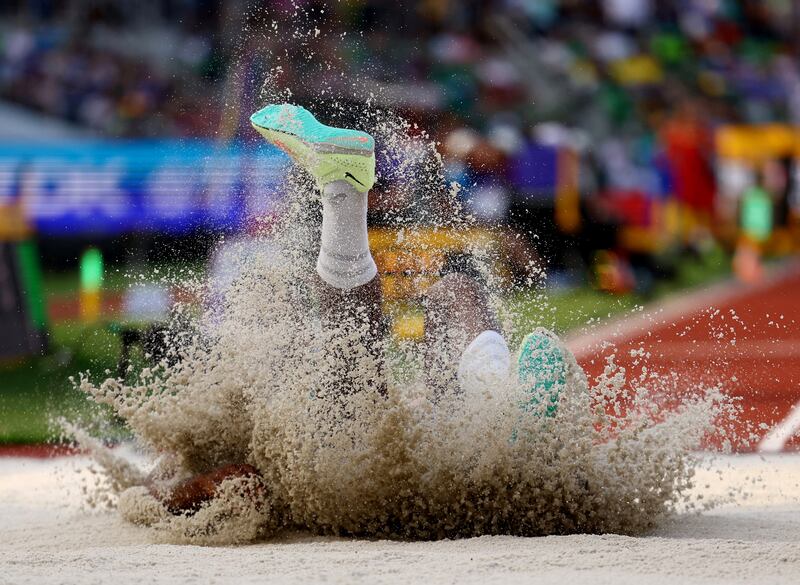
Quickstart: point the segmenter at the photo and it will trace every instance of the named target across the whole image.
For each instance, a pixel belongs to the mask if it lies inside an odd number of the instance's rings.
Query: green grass
[[[207,266],[200,263],[188,263],[180,265],[174,265],[155,263],[142,268],[128,267],[107,267],[103,276],[103,289],[108,292],[114,292],[123,291],[131,285],[138,282],[156,282],[167,276],[177,278],[194,276],[199,278],[205,274]],[[42,276],[42,284],[46,296],[53,297],[75,295],[79,294],[80,276],[78,270],[46,271]]]
[[[55,417],[65,415],[75,418],[87,415],[91,410],[91,406],[82,393],[74,388],[68,378],[86,370],[96,377],[103,375],[106,370],[114,371],[119,355],[119,343],[116,336],[101,326],[61,323],[51,329],[51,352],[47,356],[30,359],[15,365],[11,364],[0,365],[0,443],[13,444],[38,443],[53,439],[57,435],[51,423]]]
[[[70,419],[90,418],[95,415],[95,408],[82,393],[74,388],[69,378],[88,371],[93,379],[102,379],[107,371],[115,374],[121,348],[120,339],[103,324],[86,325],[78,322],[63,322],[50,325],[50,352],[45,356],[12,363],[0,363],[0,444],[19,444],[40,443],[58,438],[52,422],[56,417],[67,415]],[[74,296],[79,293],[79,275],[77,271],[65,272],[51,272],[43,274],[43,289],[47,298]],[[105,272],[104,291],[122,291],[135,280],[126,271],[112,269]],[[188,274],[196,273],[200,268],[195,266],[172,267],[152,267],[141,271],[152,278],[155,268],[160,268],[162,276],[172,269]]]
[[[635,294],[613,295],[585,286],[559,291],[551,291],[537,294],[526,291],[511,296],[510,304],[516,316],[517,330],[526,331],[538,326],[543,326],[562,334],[589,324],[623,314],[676,293],[707,285],[729,276],[731,272],[731,259],[722,249],[714,247],[697,258],[683,258],[675,264],[675,275],[669,280],[657,281],[647,295]]]
[[[546,327],[560,334],[566,333],[576,328],[632,310],[641,303],[641,298],[634,295],[615,296],[587,287],[534,294],[526,292],[516,293],[510,300],[510,306],[515,316],[516,329],[520,332],[529,331],[538,326]],[[513,347],[519,340],[512,340]]]
[[[654,288],[652,298],[660,298],[673,293],[712,283],[726,277],[730,276],[732,270],[731,257],[720,248],[716,246],[704,252],[699,258],[685,258],[677,263],[675,276],[671,279],[657,282]]]

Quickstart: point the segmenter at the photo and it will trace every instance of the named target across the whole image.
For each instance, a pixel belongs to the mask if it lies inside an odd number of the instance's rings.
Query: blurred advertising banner
[[[555,147],[533,143],[529,143],[516,155],[512,158],[509,164],[509,179],[512,186],[531,200],[551,201],[559,185],[559,149]]]
[[[266,215],[283,192],[281,185],[288,159],[278,150],[268,147],[246,149],[206,142],[162,141],[96,142],[77,141],[46,145],[32,144],[0,143],[0,205],[19,205],[26,219],[42,234],[113,233],[132,231],[163,231],[179,233],[196,228],[233,229],[241,226],[249,218]]]

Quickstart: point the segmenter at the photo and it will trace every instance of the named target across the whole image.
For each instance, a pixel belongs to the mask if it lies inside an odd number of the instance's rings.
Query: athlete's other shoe
[[[321,123],[307,110],[302,107],[290,104],[275,104],[266,107],[253,114],[250,119],[253,126],[264,138],[285,152],[312,175],[320,187],[335,181],[345,180],[360,192],[367,192],[375,182],[375,170],[374,139],[367,133],[355,130],[330,127]]]
[[[527,412],[552,418],[557,412],[560,394],[564,390],[567,380],[567,372],[566,349],[555,334],[543,328],[538,328],[525,337],[520,347],[518,362],[518,375],[519,381],[528,397],[522,402],[521,407]]]

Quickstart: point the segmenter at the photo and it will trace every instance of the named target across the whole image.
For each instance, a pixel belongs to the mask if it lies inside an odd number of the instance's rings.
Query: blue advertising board
[[[43,234],[116,233],[132,231],[156,231],[183,232],[200,227],[215,229],[234,229],[241,226],[248,218],[266,214],[282,195],[281,187],[288,160],[284,154],[269,146],[247,149],[204,142],[162,141],[137,141],[133,142],[83,142],[52,144],[0,144],[0,205],[18,202],[33,225]]]
[[[509,162],[509,181],[512,187],[518,191],[523,197],[534,200],[538,199],[542,200],[551,201],[558,187],[558,148],[532,143],[528,143],[521,151],[513,156]]]

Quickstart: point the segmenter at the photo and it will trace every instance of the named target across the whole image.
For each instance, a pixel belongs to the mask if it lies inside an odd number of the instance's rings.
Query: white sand
[[[720,459],[711,470],[700,473],[697,490],[710,497],[746,487],[750,494],[736,505],[726,505],[706,514],[679,516],[657,530],[652,536],[637,538],[612,535],[599,536],[583,535],[539,538],[485,537],[455,541],[425,542],[400,542],[323,538],[297,535],[255,545],[217,548],[151,544],[152,532],[124,523],[117,513],[80,511],[80,477],[86,477],[86,461],[80,458],[51,460],[0,459],[0,583],[172,583],[195,582],[224,583],[278,582],[283,583],[462,583],[579,583],[797,583],[800,579],[800,454],[767,457],[741,456]]]

